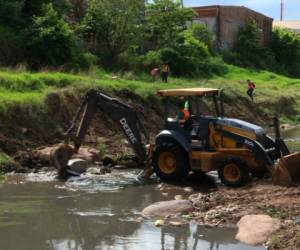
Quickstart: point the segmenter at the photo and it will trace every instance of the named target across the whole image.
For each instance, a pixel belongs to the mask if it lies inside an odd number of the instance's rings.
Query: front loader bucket
[[[300,180],[300,152],[298,152],[282,157],[277,164],[276,163],[275,169],[273,172],[273,182],[278,185],[286,186],[290,186],[291,184]]]

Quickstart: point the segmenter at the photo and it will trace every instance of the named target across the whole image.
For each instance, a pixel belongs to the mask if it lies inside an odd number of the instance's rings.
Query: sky
[[[270,17],[274,18],[274,20],[280,20],[280,4],[281,0],[243,0],[245,1],[239,0],[184,0],[184,6],[191,6],[214,5],[241,5],[262,13]],[[300,0],[284,0],[285,4],[284,20],[300,20]]]

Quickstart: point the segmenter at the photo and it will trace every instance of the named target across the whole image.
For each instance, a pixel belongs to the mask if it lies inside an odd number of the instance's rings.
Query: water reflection
[[[118,249],[123,250],[130,249],[181,249],[239,249],[246,250],[263,248],[250,247],[240,244],[234,240],[235,229],[208,229],[193,224],[178,228],[172,227],[154,228],[153,221],[142,219],[140,211],[145,207],[154,202],[169,198],[162,196],[160,191],[154,188],[154,184],[139,185],[133,180],[134,172],[131,177],[129,172],[124,176],[119,176],[120,182],[116,183],[116,179],[109,177],[99,177],[91,181],[89,177],[74,179],[65,184],[50,182],[43,183],[5,184],[0,190],[0,235],[1,249],[10,250],[16,249],[21,250],[36,250],[45,249],[54,250],[66,249],[71,250]]]

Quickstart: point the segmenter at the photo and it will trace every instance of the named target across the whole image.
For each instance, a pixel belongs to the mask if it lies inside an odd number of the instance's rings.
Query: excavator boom
[[[65,175],[67,168],[66,164],[72,155],[71,150],[73,153],[77,153],[82,144],[85,136],[97,111],[100,111],[117,124],[118,124],[124,133],[129,143],[139,160],[140,164],[144,164],[147,159],[147,155],[145,145],[142,141],[142,136],[139,130],[141,130],[145,140],[149,142],[149,137],[143,125],[140,121],[136,111],[128,105],[99,91],[92,89],[87,92],[83,98],[81,105],[78,109],[70,127],[65,134],[65,144],[54,150],[52,154],[52,160],[59,171],[61,175]],[[79,126],[75,134],[73,134],[80,116],[82,116]],[[68,145],[70,140],[74,142],[74,148],[72,148]]]

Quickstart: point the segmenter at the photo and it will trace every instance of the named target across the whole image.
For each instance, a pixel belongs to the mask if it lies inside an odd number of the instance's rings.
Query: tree
[[[146,5],[145,28],[145,32],[144,30],[145,37],[151,44],[152,49],[172,46],[177,38],[177,35],[181,32],[186,29],[187,22],[192,21],[192,19],[195,15],[195,13],[192,9],[188,8],[181,8],[180,2],[175,2],[171,0],[154,0],[153,3]]]
[[[71,11],[70,15],[73,23],[77,23],[81,21],[84,17],[86,13],[87,7],[88,5],[87,0],[70,0],[71,7]]]
[[[9,0],[11,1],[4,0],[0,0],[0,22],[2,26],[15,26],[15,27],[19,25],[22,19],[21,16],[22,10],[24,6],[24,0]]]
[[[235,63],[241,66],[246,67],[250,67],[273,70],[274,69],[275,61],[274,55],[270,49],[261,44],[262,36],[262,32],[257,26],[255,20],[252,20],[245,25],[245,26],[241,28],[239,32],[237,41],[233,49],[235,56]]]
[[[100,1],[96,0],[90,0],[89,3],[86,15],[82,23],[81,28],[83,34],[85,38],[89,43],[89,47],[92,52],[99,56],[105,66],[111,66],[117,62],[120,54],[125,51],[133,44],[137,37],[140,23],[140,16],[143,6],[143,2],[139,0],[104,0]]]
[[[30,41],[28,45],[29,53],[29,60],[32,67],[37,68],[44,66],[60,66],[69,62],[72,60],[72,52],[74,47],[74,43],[73,32],[69,26],[58,13],[53,7],[52,3],[43,5],[41,15],[33,17],[33,24],[31,28],[32,32]]]
[[[51,3],[56,11],[61,14],[65,14],[70,7],[70,3],[69,0],[21,0],[24,1],[23,14],[24,19],[28,22],[31,22],[33,16],[37,16],[42,15],[44,5],[47,4]]]
[[[188,31],[192,33],[193,37],[202,42],[208,47],[211,52],[213,52],[214,43],[213,40],[213,35],[208,29],[206,25],[202,24],[194,23],[196,24],[192,24]]]
[[[276,61],[279,66],[279,72],[287,74],[291,76],[295,76],[300,77],[300,36],[295,33],[286,29],[276,28],[273,32],[271,48],[275,56]]]

